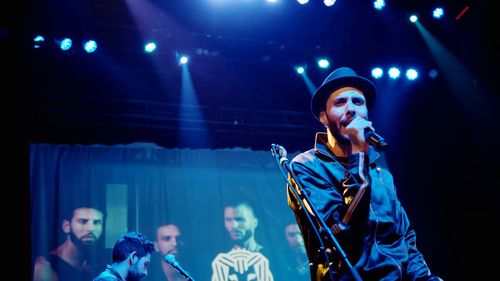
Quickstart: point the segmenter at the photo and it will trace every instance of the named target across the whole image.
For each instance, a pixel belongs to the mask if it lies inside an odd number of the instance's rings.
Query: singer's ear
[[[319,115],[319,119],[322,124],[326,127],[328,126],[328,118],[325,111],[321,111]]]

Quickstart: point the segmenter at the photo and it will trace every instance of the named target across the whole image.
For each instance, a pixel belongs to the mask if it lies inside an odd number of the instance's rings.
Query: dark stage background
[[[190,1],[57,1],[53,0],[14,5],[12,9],[2,9],[1,49],[6,68],[3,77],[6,109],[14,109],[5,118],[15,151],[6,173],[16,174],[15,193],[24,207],[18,211],[25,223],[16,235],[27,257],[38,251],[55,246],[57,238],[52,236],[57,229],[48,227],[55,220],[54,216],[56,185],[43,184],[47,173],[32,168],[43,164],[30,158],[34,152],[74,153],[69,171],[64,191],[103,191],[109,183],[128,188],[130,194],[143,190],[127,208],[127,226],[149,232],[159,213],[183,221],[191,242],[203,245],[199,254],[206,262],[219,245],[214,237],[225,235],[220,215],[222,198],[233,193],[224,183],[228,181],[256,204],[266,218],[258,235],[269,244],[279,240],[280,230],[274,229],[291,215],[281,194],[284,190],[282,179],[270,153],[271,144],[279,143],[292,154],[312,148],[315,132],[322,129],[310,113],[309,104],[312,90],[319,85],[332,69],[341,66],[351,66],[362,76],[369,76],[372,66],[416,66],[422,73],[417,81],[389,80],[386,76],[374,82],[378,89],[377,103],[370,114],[377,130],[392,146],[385,156],[396,180],[399,196],[417,232],[418,244],[433,271],[446,280],[479,280],[494,277],[499,207],[500,170],[498,158],[499,38],[493,1],[387,1],[387,8],[380,12],[374,11],[371,1],[338,1],[333,7],[325,7],[320,0],[302,6],[291,0],[269,5],[263,1],[221,2],[196,0]],[[157,155],[159,159],[105,162],[91,151],[119,149]],[[116,171],[118,180],[103,179],[95,182],[73,182],[78,178],[105,171]],[[64,54],[55,47],[54,40],[63,36],[74,37],[74,49]],[[84,54],[79,43],[90,36],[96,38],[99,46],[95,54]],[[438,4],[448,8],[445,18],[437,22],[430,17],[431,9]],[[158,52],[145,55],[141,46],[148,40],[157,40]],[[48,37],[45,45],[38,49],[33,48],[33,36],[38,32]],[[323,55],[331,59],[330,69],[317,69],[315,59]],[[210,211],[202,214],[214,219],[213,225],[195,214],[210,201]],[[202,281],[207,279],[202,264],[189,263]],[[415,10],[419,15],[421,28],[409,23],[406,17]],[[176,171],[182,170],[202,174],[212,180],[207,182]],[[33,259],[26,258],[23,278],[29,279]],[[191,62],[182,68],[177,61],[179,54],[187,54]],[[307,80],[295,72],[294,65],[306,65]],[[209,243],[197,235],[200,228],[209,229]],[[148,194],[161,191],[166,193],[155,197],[155,204],[148,204]],[[171,201],[170,190],[181,193],[180,200]],[[118,230],[107,228],[106,235],[112,239]],[[432,68],[439,72],[433,80],[427,74]],[[176,183],[166,176],[176,172]],[[150,179],[161,180],[162,184],[150,184]],[[198,187],[209,198],[198,195]]]

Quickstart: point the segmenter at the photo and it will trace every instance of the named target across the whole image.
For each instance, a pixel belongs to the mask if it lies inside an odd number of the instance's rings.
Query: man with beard
[[[288,188],[288,203],[293,211],[302,233],[311,266],[310,270],[311,280],[331,281],[336,280],[368,280],[441,280],[432,274],[417,246],[415,232],[397,196],[392,175],[382,160],[383,140],[376,134],[372,123],[368,118],[368,111],[374,104],[376,93],[375,87],[371,81],[356,74],[351,68],[341,67],[332,72],[314,94],[311,101],[312,114],[326,127],[326,132],[317,133],[314,148],[299,154],[292,159],[290,166],[293,187]],[[335,244],[322,226],[314,217],[311,207],[317,210],[317,215],[324,221],[345,254],[339,252]],[[293,188],[301,194],[300,198],[296,198]]]
[[[94,206],[84,205],[74,209],[62,219],[62,229],[66,237],[63,243],[54,249],[46,256],[40,256],[35,259],[33,277],[34,281],[70,281],[90,280],[93,274],[92,267],[90,260],[90,255],[96,250],[96,246],[103,232],[104,218],[104,213]]]
[[[156,250],[160,255],[160,262],[163,275],[165,278],[165,280],[172,281],[180,281],[185,279],[176,269],[165,260],[165,257],[170,254],[178,259],[182,252],[184,244],[184,242],[182,239],[182,234],[178,226],[173,224],[162,224],[157,228],[155,246]]]
[[[112,265],[107,264],[104,270],[92,280],[95,281],[138,281],[147,276],[151,258],[151,253],[155,250],[154,243],[149,240],[142,234],[134,231],[130,231],[122,235],[116,242],[113,248],[112,255]]]
[[[258,220],[251,205],[247,202],[236,202],[231,204],[227,204],[224,209],[224,225],[231,239],[232,246],[229,252],[218,254],[212,262],[212,281],[226,281],[230,280],[243,281],[251,280],[260,281],[273,281],[274,279],[270,268],[268,256],[262,252],[266,250],[255,238],[255,231],[258,225]]]

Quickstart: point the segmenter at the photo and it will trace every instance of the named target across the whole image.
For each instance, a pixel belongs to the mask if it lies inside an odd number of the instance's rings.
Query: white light
[[[383,8],[384,6],[385,8],[385,1],[383,0],[377,0],[373,2],[373,5],[376,10],[382,10]]]
[[[323,1],[325,5],[329,7],[335,4],[336,0],[325,0]]]
[[[186,56],[181,56],[179,61],[181,65],[182,64],[186,64],[188,61],[188,57]]]
[[[418,73],[415,69],[411,68],[406,71],[406,77],[410,80],[414,80],[418,77]]]
[[[433,10],[433,17],[437,19],[441,18],[444,14],[444,12],[443,8],[439,7],[438,7]]]
[[[418,19],[419,18],[415,15],[411,15],[410,18],[409,18],[412,23],[415,23]]]
[[[144,48],[144,51],[148,53],[151,53],[156,50],[157,47],[155,43],[154,42],[150,42],[146,44]]]
[[[374,68],[373,68],[371,72],[373,78],[378,79],[382,77],[383,75],[383,71],[380,67],[376,67]]]
[[[297,67],[296,70],[298,74],[303,74],[305,72],[305,68],[303,67]]]
[[[298,3],[302,5],[306,4],[310,1],[308,0],[297,0]]]
[[[399,69],[395,67],[391,67],[388,72],[390,78],[395,79],[399,77],[400,75],[400,71]]]
[[[321,68],[328,68],[330,64],[328,60],[326,59],[319,59],[318,62],[318,66]]]

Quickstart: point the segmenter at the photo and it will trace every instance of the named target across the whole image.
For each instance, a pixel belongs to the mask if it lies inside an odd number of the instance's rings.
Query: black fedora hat
[[[367,104],[367,108],[370,109],[374,103],[376,96],[376,89],[373,83],[369,80],[361,76],[358,76],[350,67],[340,67],[331,72],[314,94],[311,101],[311,108],[314,115],[319,121],[319,113],[324,110],[326,105],[326,102],[332,92],[343,87],[352,87],[360,90],[364,96]]]

